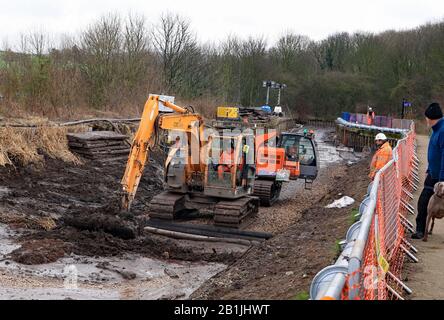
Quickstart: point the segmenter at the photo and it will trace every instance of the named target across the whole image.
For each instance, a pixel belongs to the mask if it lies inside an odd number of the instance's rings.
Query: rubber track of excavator
[[[214,218],[214,224],[218,226],[228,227],[233,228],[239,228],[247,217],[258,212],[259,204],[259,198],[255,197],[247,196],[242,198],[234,200],[226,201],[219,201],[215,207]]]
[[[272,205],[278,200],[281,186],[273,186],[277,183],[276,182],[271,180],[255,180],[254,185],[254,190],[253,195],[260,198],[261,205],[268,206],[268,207]],[[277,192],[273,195],[273,187],[278,188]]]
[[[175,218],[175,214],[185,208],[185,195],[173,193],[167,191],[159,194],[153,197],[149,205],[149,217],[166,220],[172,220]]]

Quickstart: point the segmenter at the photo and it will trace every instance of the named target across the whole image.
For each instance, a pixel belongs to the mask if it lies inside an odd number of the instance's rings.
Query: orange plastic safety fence
[[[414,128],[412,124],[412,130],[405,139],[399,141],[396,149],[395,160],[381,172],[377,192],[376,208],[365,247],[360,270],[347,275],[346,284],[342,292],[342,299],[348,299],[350,290],[359,290],[359,299],[368,300],[376,300],[398,299],[387,286],[399,293],[402,291],[398,282],[394,281],[392,275],[400,280],[405,256],[402,245],[405,234],[405,228],[401,220],[407,213],[406,206],[411,200],[411,193],[413,188],[412,179],[412,165],[415,154],[415,137]],[[351,280],[359,273],[359,283],[353,286]],[[386,272],[392,273],[389,277]]]
[[[362,268],[361,269],[361,283],[360,298],[364,300],[373,300],[377,299],[378,294],[377,293],[378,288],[375,284],[378,282],[375,282],[377,278],[377,260],[375,246],[374,223],[374,219],[373,219],[368,240],[364,251]]]

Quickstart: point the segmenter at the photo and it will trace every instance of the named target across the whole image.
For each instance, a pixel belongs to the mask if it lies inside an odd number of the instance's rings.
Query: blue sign
[[[411,107],[412,105],[412,103],[407,101],[404,101],[404,107]]]
[[[261,107],[262,111],[270,113],[272,112],[272,110],[270,106],[264,105],[266,106],[263,106]]]

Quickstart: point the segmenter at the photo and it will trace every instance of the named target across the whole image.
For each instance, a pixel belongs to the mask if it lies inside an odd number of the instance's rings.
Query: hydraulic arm
[[[147,101],[144,107],[141,120],[137,131],[133,140],[124,176],[121,181],[123,187],[124,195],[122,201],[122,209],[129,211],[132,202],[135,196],[144,168],[147,158],[149,155],[149,148],[155,139],[157,134],[156,129],[156,122],[158,121],[159,113],[159,102],[161,102],[167,107],[178,113],[185,114],[190,112],[186,109],[166,101],[159,100],[159,96],[152,95]]]

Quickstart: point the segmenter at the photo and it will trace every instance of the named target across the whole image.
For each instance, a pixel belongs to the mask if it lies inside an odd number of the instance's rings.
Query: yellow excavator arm
[[[153,95],[152,94],[145,104],[140,123],[131,146],[130,152],[124,175],[121,181],[124,193],[122,201],[122,209],[128,211],[135,196],[144,168],[149,152],[150,143],[155,136],[155,126],[157,119],[159,116],[159,102],[161,102],[167,107],[178,113],[184,114],[189,112],[188,110],[167,101],[160,100],[159,96]]]

